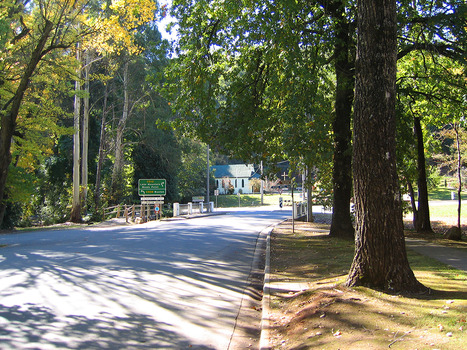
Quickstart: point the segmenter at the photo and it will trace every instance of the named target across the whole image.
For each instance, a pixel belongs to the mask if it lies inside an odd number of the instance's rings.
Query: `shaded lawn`
[[[271,283],[301,282],[308,286],[308,290],[300,291],[276,290],[271,297],[271,307],[273,311],[271,326],[271,336],[274,348],[301,349],[315,348],[324,349],[431,349],[435,348],[450,349],[462,349],[467,342],[467,274],[414,252],[408,250],[409,261],[418,279],[434,291],[429,295],[417,295],[409,297],[387,294],[362,287],[351,289],[342,286],[353,258],[354,242],[331,238],[326,234],[327,224],[305,223],[295,222],[295,235],[290,222],[285,222],[274,230],[271,237]]]

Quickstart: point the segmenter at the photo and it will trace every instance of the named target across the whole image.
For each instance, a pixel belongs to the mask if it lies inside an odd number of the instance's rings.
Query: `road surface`
[[[229,349],[237,318],[248,284],[258,233],[267,227],[291,215],[290,210],[263,209],[239,210],[223,215],[187,220],[148,223],[141,225],[77,229],[7,234],[0,234],[0,349]]]

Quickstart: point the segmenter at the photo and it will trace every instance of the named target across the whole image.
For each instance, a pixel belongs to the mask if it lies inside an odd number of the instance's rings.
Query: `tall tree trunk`
[[[410,198],[412,211],[413,213],[413,223],[415,228],[415,223],[417,222],[418,218],[418,211],[415,199],[415,194],[413,186],[410,180],[409,181],[407,177],[407,184]]]
[[[122,197],[123,193],[123,168],[124,164],[123,141],[124,127],[120,123],[117,127],[115,143],[115,157],[113,170],[112,174],[111,193],[111,197],[113,204],[119,203]]]
[[[333,124],[334,141],[333,174],[333,209],[330,235],[335,237],[354,238],[354,230],[351,217],[350,206],[352,187],[352,160],[351,137],[351,121],[352,107],[354,92],[354,84],[353,65],[350,52],[352,47],[350,30],[345,14],[345,6],[341,1],[337,1],[334,13],[336,40],[334,52],[335,58],[336,84],[335,117]]]
[[[129,116],[130,105],[129,98],[128,83],[129,77],[128,73],[129,63],[128,61],[124,64],[123,73],[123,87],[124,99],[122,116],[118,122],[115,143],[115,158],[113,170],[112,175],[112,183],[111,187],[113,200],[117,202],[121,199],[123,183],[123,169],[124,163],[123,140],[123,135],[126,127],[126,123]]]
[[[80,190],[80,152],[81,154],[80,145],[80,127],[81,105],[81,99],[79,96],[79,92],[81,89],[81,50],[79,42],[76,49],[76,58],[79,63],[76,73],[77,75],[75,82],[74,112],[74,124],[73,147],[73,183],[72,206],[70,221],[77,223],[81,222],[82,218],[81,213]]]
[[[82,140],[82,150],[81,173],[81,203],[83,211],[86,212],[87,208],[87,204],[88,180],[88,164],[89,142],[89,118],[90,108],[89,104],[90,96],[90,70],[91,64],[90,53],[87,49],[85,53],[84,68],[84,73],[85,91],[86,93],[83,99],[83,117]]]
[[[96,180],[94,198],[95,205],[97,211],[100,205],[101,183],[101,176],[102,166],[104,161],[105,135],[105,130],[107,110],[108,94],[108,85],[106,84],[105,88],[104,97],[102,117],[101,123],[100,138],[97,167],[96,172]]]
[[[396,80],[396,0],[358,0],[358,42],[357,47],[354,122],[353,166],[356,216],[355,256],[346,282],[348,286],[366,286],[392,292],[419,292],[427,290],[415,277],[409,265],[406,253],[403,228],[401,199],[396,168],[395,84]]]
[[[6,104],[1,106],[0,153],[0,226],[3,221],[6,205],[4,201],[5,190],[9,166],[11,162],[11,146],[12,138],[16,128],[16,120],[20,110],[24,95],[29,85],[30,79],[44,54],[44,49],[53,27],[53,23],[46,19],[40,37],[30,57],[17,88],[12,98]]]
[[[431,226],[429,210],[428,191],[426,172],[426,164],[424,151],[423,130],[422,132],[421,122],[419,117],[414,117],[414,131],[417,143],[417,164],[418,186],[418,207],[417,214],[414,221],[414,226],[417,232],[433,232]]]

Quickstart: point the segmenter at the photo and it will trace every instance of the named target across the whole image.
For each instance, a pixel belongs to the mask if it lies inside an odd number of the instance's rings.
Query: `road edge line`
[[[261,330],[259,350],[267,350],[271,348],[270,343],[270,337],[269,333],[270,323],[269,317],[270,313],[270,293],[269,289],[270,277],[270,234],[274,228],[270,228],[267,233],[266,242],[266,248],[265,267],[263,287],[262,309]]]
[[[285,219],[267,228],[265,234],[267,235],[266,240],[266,250],[265,265],[264,274],[263,289],[262,308],[261,331],[259,350],[267,350],[271,349],[270,338],[270,296],[270,239],[271,233],[275,227],[288,220]]]

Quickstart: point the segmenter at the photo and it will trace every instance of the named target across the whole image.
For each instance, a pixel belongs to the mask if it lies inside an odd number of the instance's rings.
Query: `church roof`
[[[236,164],[234,165],[216,165],[211,167],[211,169],[214,173],[215,178],[229,177],[230,178],[260,178],[259,174],[255,170],[253,164],[244,165],[246,164]]]

